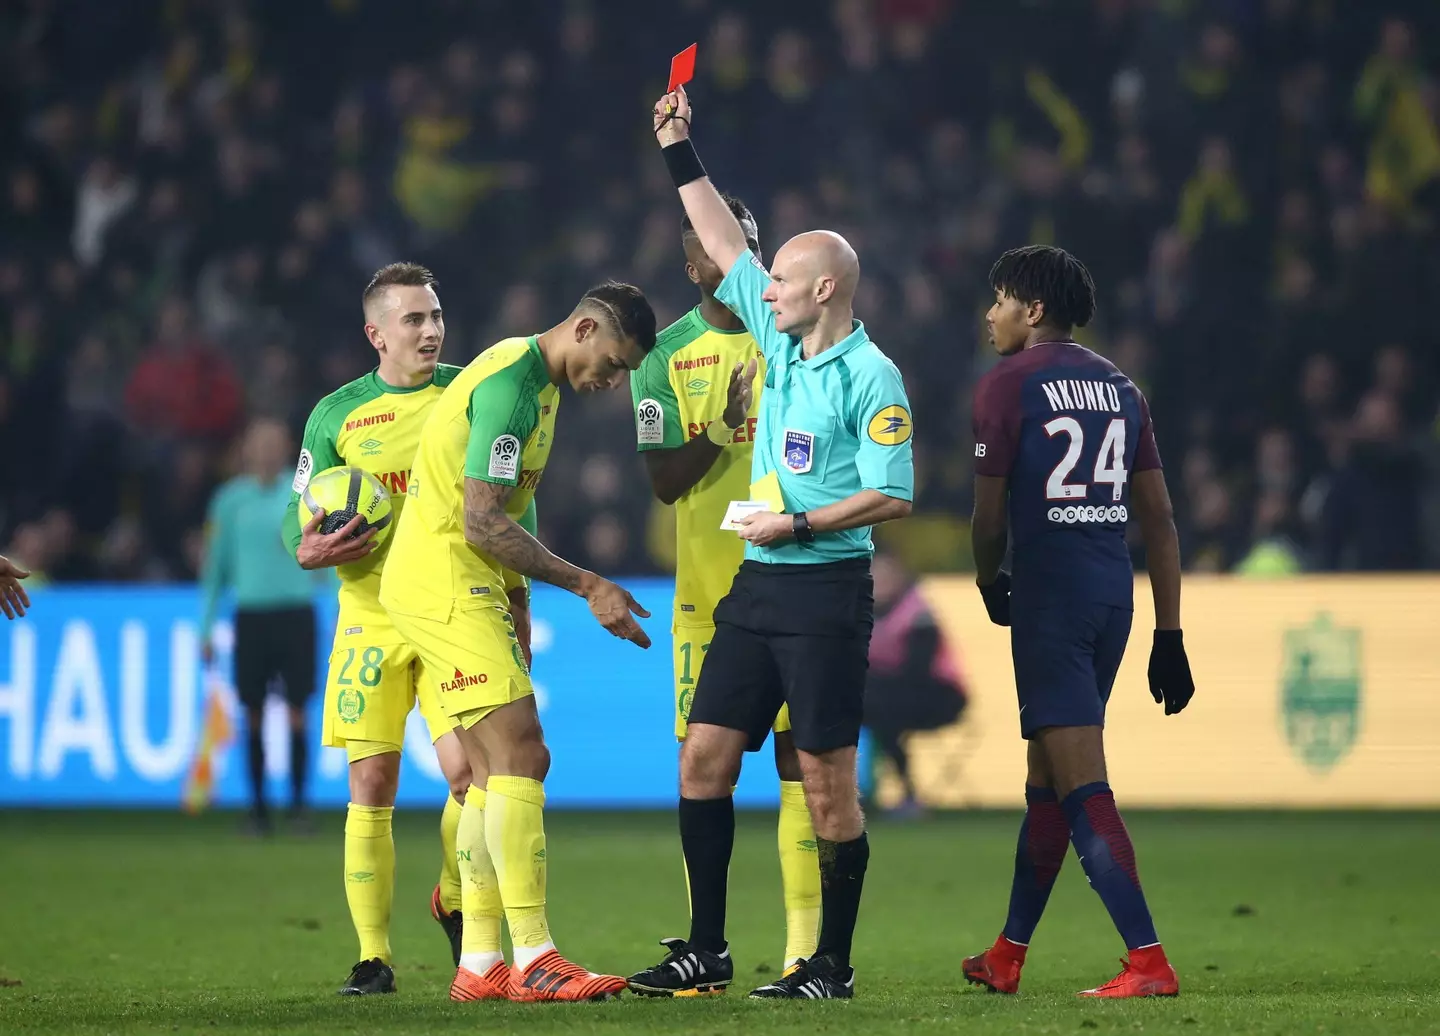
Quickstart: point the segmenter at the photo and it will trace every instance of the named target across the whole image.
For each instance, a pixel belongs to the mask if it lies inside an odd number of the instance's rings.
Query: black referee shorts
[[[714,613],[716,630],[698,679],[688,723],[705,723],[745,732],[748,752],[760,749],[782,704],[789,704],[793,740],[798,748],[811,754],[857,744],[862,722],[869,646],[873,621],[873,595],[869,559],[852,559],[824,564],[765,564],[746,560]]]
[[[283,682],[283,698],[292,706],[302,706],[314,692],[316,673],[316,624],[313,607],[307,606],[259,610],[237,610],[235,621],[235,686],[238,698],[246,708],[263,706],[271,682],[277,678]]]

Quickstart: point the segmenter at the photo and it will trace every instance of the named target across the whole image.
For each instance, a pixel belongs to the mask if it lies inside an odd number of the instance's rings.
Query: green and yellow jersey
[[[730,501],[749,499],[754,438],[766,370],[764,359],[749,331],[722,331],[706,323],[697,307],[664,330],[631,379],[639,451],[676,448],[705,433],[709,423],[720,419],[726,405],[729,380],[735,365],[757,360],[756,391],[750,414],[704,477],[676,502],[677,544],[675,623],[678,627],[712,625],[714,607],[727,592],[744,556],[744,542],[734,533],[720,528]]]
[[[384,383],[376,370],[341,387],[319,401],[308,419],[282,532],[293,556],[297,553],[302,533],[298,513],[299,496],[315,473],[340,465],[359,467],[374,474],[390,491],[396,522],[405,502],[421,432],[432,408],[463,368],[439,363],[431,380],[415,388],[398,388]],[[339,602],[347,623],[358,624],[387,621],[378,599],[381,573],[390,549],[388,542],[364,560],[337,568],[340,581]]]
[[[507,515],[525,525],[552,446],[560,392],[550,381],[535,337],[501,340],[456,374],[432,411],[420,437],[408,483],[409,500],[391,540],[380,596],[386,610],[447,622],[453,610],[482,605],[505,607],[505,601],[496,599],[516,578],[498,562],[473,548],[465,537],[464,482],[467,477],[514,487],[506,506]]]

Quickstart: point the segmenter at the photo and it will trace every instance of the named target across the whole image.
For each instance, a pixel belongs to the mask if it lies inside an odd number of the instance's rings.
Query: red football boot
[[[461,956],[463,925],[463,916],[460,910],[446,911],[442,903],[440,886],[437,884],[432,892],[431,907],[432,916],[444,931],[452,951],[452,962],[458,968]]]
[[[512,1001],[578,1001],[612,999],[627,987],[625,979],[618,976],[594,974],[566,959],[552,948],[523,970],[512,968],[509,994]]]
[[[1022,968],[1027,950],[1026,946],[1013,942],[1001,935],[990,949],[981,954],[966,958],[962,961],[962,971],[967,981],[973,984],[981,985],[993,992],[1008,994],[1017,994]]]
[[[511,971],[503,959],[495,963],[483,976],[463,968],[458,968],[450,990],[450,999],[457,1001],[472,1001],[510,998],[510,987]]]
[[[1099,998],[1129,998],[1179,995],[1179,979],[1159,944],[1131,951],[1127,959],[1122,959],[1123,969],[1114,979],[1096,988],[1082,991],[1077,996]]]

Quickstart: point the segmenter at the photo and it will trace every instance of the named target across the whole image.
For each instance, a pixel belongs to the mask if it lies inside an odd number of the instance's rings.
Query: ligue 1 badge
[[[808,432],[786,429],[784,435],[784,459],[787,468],[796,473],[806,473],[811,470],[813,458],[814,435]]]

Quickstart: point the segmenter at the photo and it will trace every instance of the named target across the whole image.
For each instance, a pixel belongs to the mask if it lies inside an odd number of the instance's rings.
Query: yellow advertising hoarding
[[[1135,623],[1126,657],[1110,700],[1105,731],[1110,777],[1122,805],[1209,807],[1440,807],[1440,578],[1420,576],[1317,576],[1265,581],[1222,576],[1189,576],[1184,581],[1182,613],[1186,644],[1197,688],[1194,700],[1180,716],[1166,717],[1150,696],[1145,676],[1154,617],[1148,582],[1137,578]],[[923,583],[924,592],[962,666],[971,696],[968,711],[955,727],[910,736],[916,790],[924,802],[939,806],[1016,807],[1023,802],[1026,750],[1019,731],[1008,630],[990,624],[971,579],[939,576]],[[894,797],[894,781],[881,780],[881,802]]]

